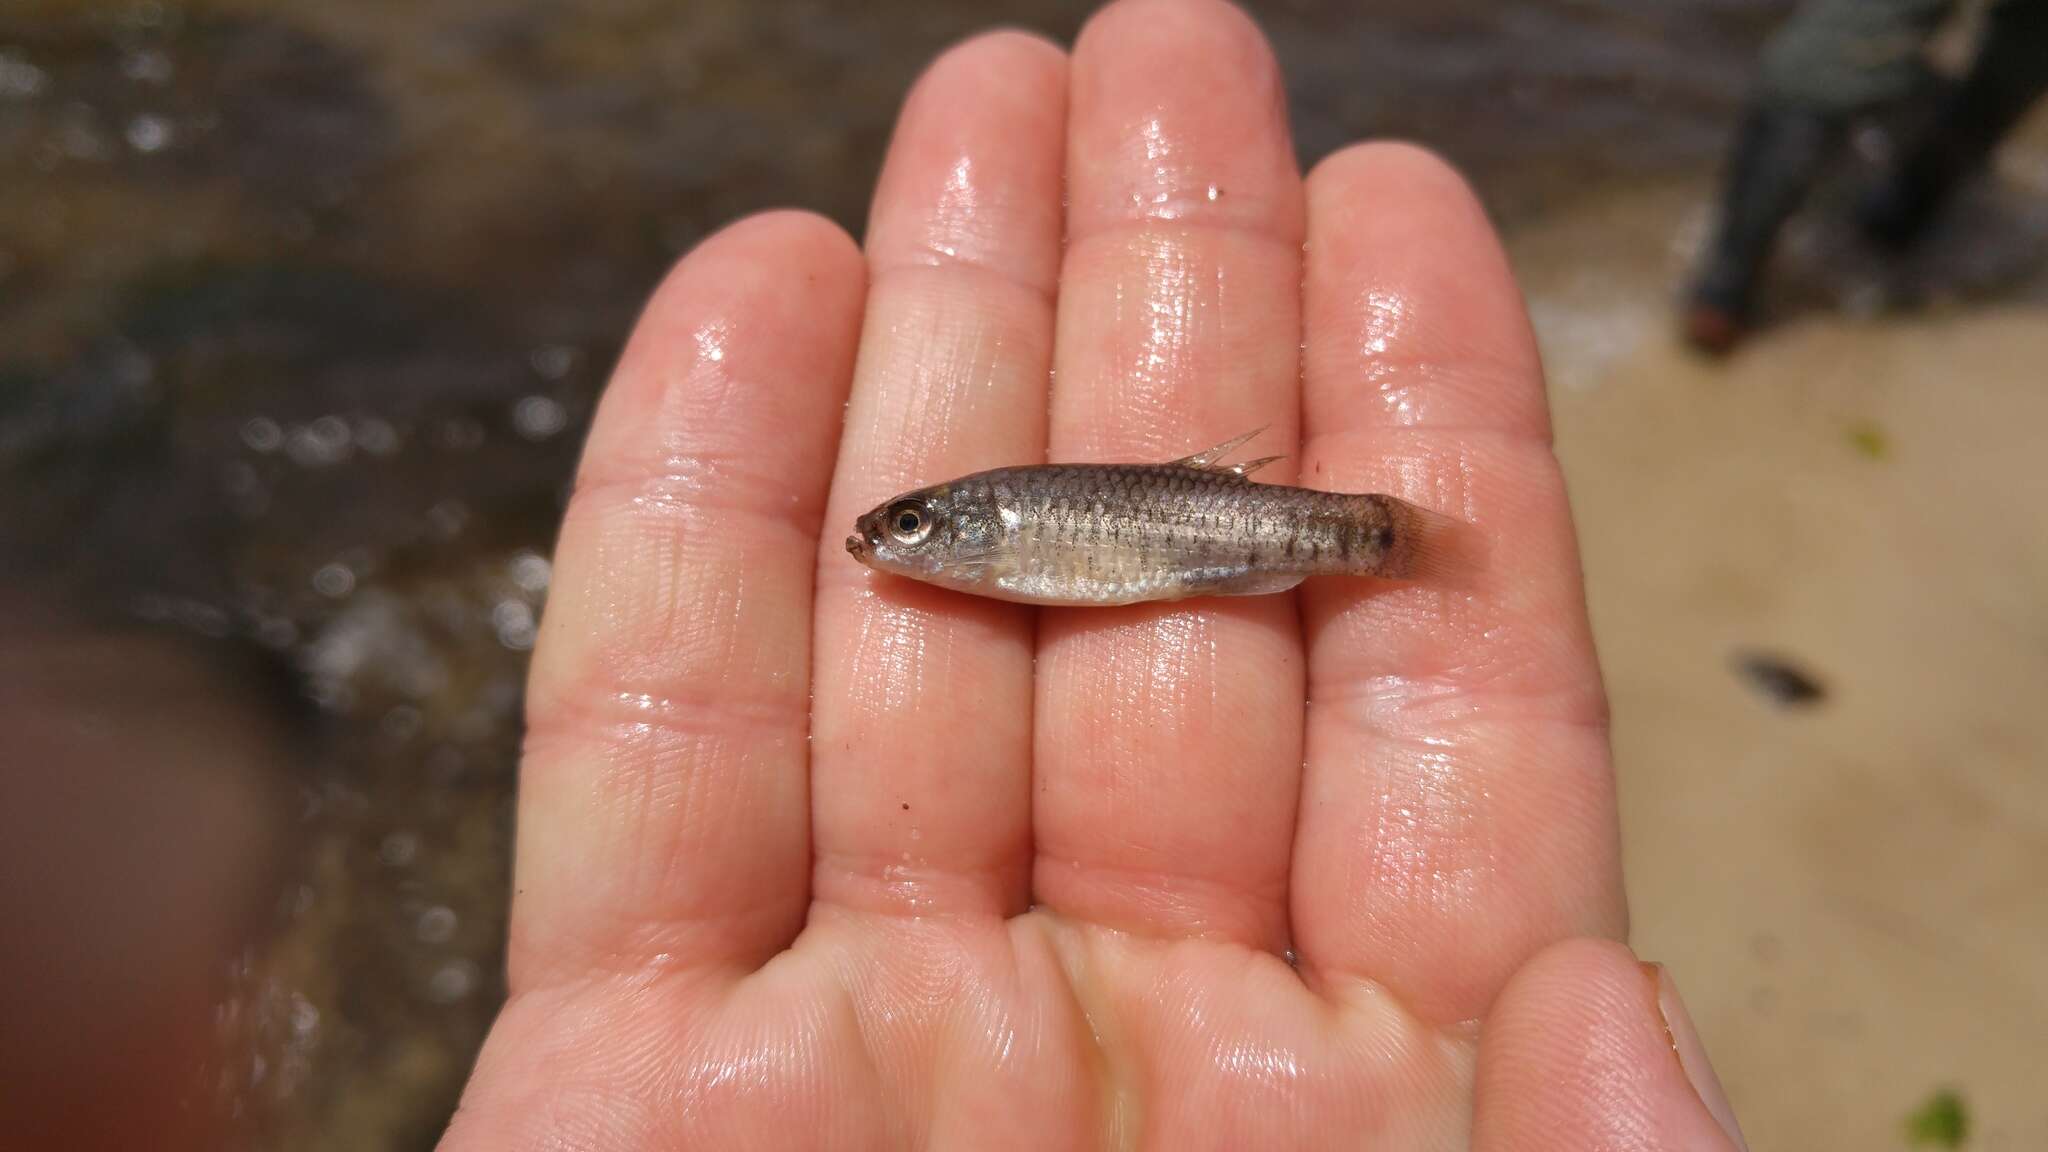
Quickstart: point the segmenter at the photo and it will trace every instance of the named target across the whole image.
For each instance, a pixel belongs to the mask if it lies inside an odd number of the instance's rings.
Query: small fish
[[[859,561],[880,571],[995,599],[1042,605],[1108,606],[1206,596],[1244,596],[1285,592],[1312,575],[1350,575],[1402,580],[1453,577],[1476,561],[1472,536],[1462,522],[1385,495],[1337,493],[1254,482],[1249,476],[1279,456],[1224,466],[1222,459],[1257,431],[1167,463],[1038,465],[994,469],[899,495],[859,517],[845,547]]]

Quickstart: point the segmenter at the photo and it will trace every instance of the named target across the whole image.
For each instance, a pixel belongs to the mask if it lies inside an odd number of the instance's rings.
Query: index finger
[[[511,950],[513,992],[568,975],[664,965],[753,965],[784,947],[802,926],[808,895],[807,747],[811,605],[816,543],[864,295],[864,268],[849,237],[818,217],[779,212],[732,225],[685,258],[647,305],[600,405],[557,547],[555,576],[530,676],[526,754],[522,763]]]

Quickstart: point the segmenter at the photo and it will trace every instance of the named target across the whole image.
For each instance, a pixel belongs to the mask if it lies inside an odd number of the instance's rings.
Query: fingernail
[[[1668,970],[1660,963],[1644,963],[1643,967],[1656,986],[1658,1007],[1673,1049],[1690,1084],[1701,1101],[1737,1148],[1747,1152],[1747,1145],[1728,1099]]]

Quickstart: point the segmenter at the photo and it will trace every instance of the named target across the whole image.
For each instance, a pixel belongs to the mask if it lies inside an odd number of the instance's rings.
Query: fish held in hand
[[[1166,463],[1036,465],[993,469],[899,495],[860,516],[845,548],[860,562],[881,571],[981,596],[1040,605],[1105,606],[1209,596],[1261,595],[1289,590],[1311,576],[1366,576],[1395,580],[1459,581],[1480,564],[1475,530],[1465,523],[1387,495],[1339,493],[1255,482],[1249,476],[1277,456],[1227,466],[1220,461],[1257,432]]]

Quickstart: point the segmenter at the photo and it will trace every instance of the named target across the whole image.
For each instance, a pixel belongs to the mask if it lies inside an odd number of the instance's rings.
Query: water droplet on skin
[[[694,340],[701,358],[711,362],[722,362],[726,355],[726,345],[730,338],[729,326],[723,322],[714,322],[694,334]]]

